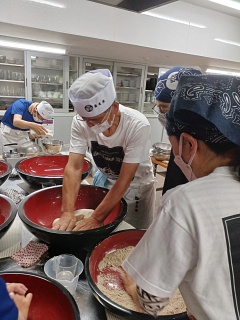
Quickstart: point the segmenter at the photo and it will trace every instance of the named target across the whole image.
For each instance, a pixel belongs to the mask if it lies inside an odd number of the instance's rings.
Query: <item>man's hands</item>
[[[70,212],[64,212],[59,220],[54,223],[52,228],[53,230],[72,231],[88,230],[98,228],[102,226],[103,224],[93,217],[90,217],[77,222],[74,214]]]
[[[36,123],[31,123],[31,130],[32,128],[35,132],[36,133],[35,138],[37,134],[38,137],[39,136],[45,135],[49,132],[48,131],[43,125]]]
[[[73,230],[73,231],[88,230],[98,228],[102,226],[104,224],[102,223],[101,223],[96,219],[94,217],[91,217],[84,219],[78,222],[77,223]]]
[[[52,229],[55,230],[68,231],[72,231],[74,228],[76,224],[76,218],[74,214],[75,213],[69,212],[64,212],[59,220],[54,223]]]

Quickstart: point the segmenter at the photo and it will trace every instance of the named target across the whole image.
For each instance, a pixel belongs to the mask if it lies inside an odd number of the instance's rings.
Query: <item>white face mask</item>
[[[197,178],[193,172],[191,166],[193,160],[196,153],[196,150],[194,153],[190,158],[188,162],[189,163],[185,163],[181,156],[182,154],[182,136],[180,136],[179,147],[179,155],[178,155],[174,157],[174,161],[176,164],[180,169],[183,173],[187,179],[188,181],[192,181],[196,179],[198,179]]]
[[[115,115],[114,115],[112,120],[110,124],[108,121],[111,111],[110,111],[108,116],[106,120],[102,123],[94,125],[94,126],[88,128],[91,130],[96,134],[99,134],[106,131],[107,130],[111,127],[115,118]]]
[[[42,120],[38,118],[38,117],[33,114],[33,118],[35,122],[42,122]]]
[[[33,118],[35,122],[42,122],[41,118],[40,120],[38,116],[37,108],[35,108],[32,113]]]
[[[163,127],[166,127],[167,120],[166,119],[166,113],[159,113],[158,115],[158,119],[160,123]]]

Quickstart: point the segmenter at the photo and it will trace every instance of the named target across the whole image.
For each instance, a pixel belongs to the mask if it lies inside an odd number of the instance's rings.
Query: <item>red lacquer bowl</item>
[[[10,163],[4,161],[0,161],[0,186],[7,180],[12,171],[12,167]]]
[[[58,320],[80,320],[80,316],[77,304],[71,294],[61,285],[57,282],[51,279],[44,276],[37,275],[29,273],[17,272],[1,272],[0,275],[6,282],[22,283],[28,288],[28,292],[33,293],[33,298],[30,307],[29,311],[28,320],[41,320],[45,319]]]
[[[57,185],[61,185],[63,181],[64,170],[66,165],[68,161],[68,155],[44,155],[40,156],[32,157],[18,161],[15,166],[16,170],[22,179],[26,182],[31,185],[41,185],[47,182],[51,182]],[[91,170],[92,169],[92,165],[90,161],[84,158],[84,165],[83,169],[82,180],[86,178]]]
[[[86,278],[89,284],[91,290],[94,295],[101,304],[120,317],[125,319],[138,320],[152,320],[156,319],[163,320],[189,320],[186,312],[178,314],[172,315],[166,315],[155,317],[148,314],[137,312],[131,310],[126,308],[110,299],[98,288],[97,283],[97,278],[100,273],[99,264],[105,256],[109,254],[118,249],[124,248],[128,246],[135,246],[140,240],[144,234],[146,230],[142,230],[130,229],[132,230],[127,230],[116,232],[111,235],[95,246],[95,248],[87,255],[85,263],[85,270]],[[102,271],[105,276],[106,274],[107,284],[107,288],[123,288],[121,278],[120,280],[120,275],[117,271],[113,273],[112,269],[106,268]],[[111,277],[107,276],[111,275]]]
[[[78,254],[82,249],[89,251],[89,247],[93,246],[100,241],[108,236],[122,221],[126,215],[127,209],[126,201],[122,198],[116,205],[105,220],[103,226],[95,229],[83,231],[61,231],[51,229],[53,221],[61,216],[62,190],[62,186],[56,186],[39,190],[29,195],[19,204],[18,211],[19,216],[29,231],[41,240],[47,243],[59,253],[71,253]],[[95,209],[104,198],[109,190],[104,188],[87,185],[82,185],[77,198],[75,208],[76,210],[84,208]]]
[[[16,216],[17,211],[17,207],[13,201],[9,198],[3,195],[0,195],[0,239],[3,237],[8,230],[12,224]]]

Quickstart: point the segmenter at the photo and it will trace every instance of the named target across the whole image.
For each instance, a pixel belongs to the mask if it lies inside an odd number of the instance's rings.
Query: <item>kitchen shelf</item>
[[[0,82],[16,83],[24,83],[24,81],[20,80],[14,80],[0,79]]]
[[[122,76],[137,77],[141,77],[141,75],[140,74],[136,74],[124,73],[117,73],[117,76]]]
[[[136,104],[139,102],[135,101],[122,101],[123,104]]]
[[[32,65],[32,69],[36,69],[40,70],[38,69],[44,70],[59,71],[63,71],[63,68],[55,68],[51,67],[37,66]]]
[[[6,98],[15,99],[23,99],[26,97],[22,96],[18,96],[4,95],[6,96],[0,95],[0,98],[3,98],[8,99]]]
[[[138,90],[141,88],[127,86],[116,86],[116,89],[129,89]]]
[[[59,84],[61,83],[55,83],[41,82],[32,82],[32,84],[36,84],[47,85],[62,86],[63,86],[63,83]]]
[[[23,69],[24,65],[15,64],[5,63],[0,63],[0,65],[4,66],[17,67],[22,67]]]
[[[47,101],[52,101],[57,103],[62,102],[62,99],[60,98],[55,98],[41,97],[33,97],[33,100],[43,100],[43,99]]]

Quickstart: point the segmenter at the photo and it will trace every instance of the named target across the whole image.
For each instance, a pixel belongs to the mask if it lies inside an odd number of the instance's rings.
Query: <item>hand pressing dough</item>
[[[86,219],[90,217],[91,217],[91,216],[94,211],[93,209],[79,209],[74,211],[74,215],[76,216],[76,224],[80,222],[81,220]],[[60,218],[57,218],[53,221],[52,226],[54,226],[54,224],[60,220]]]

